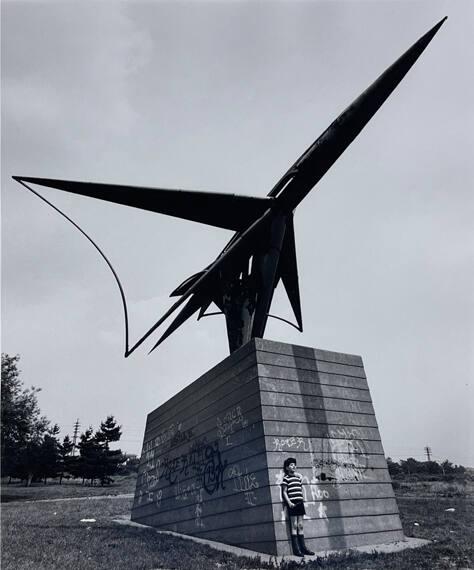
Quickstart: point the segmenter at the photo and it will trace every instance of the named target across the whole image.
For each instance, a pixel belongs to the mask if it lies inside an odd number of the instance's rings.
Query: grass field
[[[260,568],[271,567],[255,558],[241,558],[178,538],[159,534],[153,530],[118,525],[112,519],[128,514],[131,507],[131,498],[119,496],[133,491],[134,484],[133,477],[119,479],[112,487],[85,487],[75,484],[36,486],[29,488],[12,485],[2,487],[4,502],[2,506],[2,569],[7,570],[47,570],[69,568],[80,570],[110,569],[154,569],[161,568],[181,570]],[[473,499],[470,489],[465,486],[417,482],[397,485],[397,493],[405,534],[431,540],[432,544],[419,549],[384,555],[349,553],[323,560],[308,561],[305,565],[294,562],[283,562],[281,570],[326,568],[356,570],[382,568],[386,570],[471,568],[470,559],[472,555]],[[25,502],[33,500],[73,497],[77,499],[82,496],[83,500],[44,502]],[[116,495],[110,499],[84,498],[101,496]],[[81,519],[95,519],[95,522],[81,522]]]
[[[35,484],[28,488],[18,483],[14,483],[9,485],[2,481],[1,492],[1,499],[2,503],[6,503],[14,501],[42,500],[46,499],[67,498],[90,496],[118,495],[123,494],[134,493],[136,484],[136,475],[127,475],[129,476],[115,477],[112,485],[103,487],[99,485],[95,486],[82,485],[80,480],[65,481],[60,486],[57,482],[53,482],[46,485],[40,484]]]

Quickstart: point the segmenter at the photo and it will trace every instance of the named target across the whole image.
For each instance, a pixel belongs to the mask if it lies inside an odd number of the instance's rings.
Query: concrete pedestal
[[[281,494],[284,459],[290,456],[297,458],[297,471],[303,475],[306,500],[305,534],[307,547],[315,551],[384,543],[404,539],[402,529],[361,358],[357,356],[291,345],[255,338],[148,415],[132,516],[132,521],[279,556],[290,554],[289,525]]]

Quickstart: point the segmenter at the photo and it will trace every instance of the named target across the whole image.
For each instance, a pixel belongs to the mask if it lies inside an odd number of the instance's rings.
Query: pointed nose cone
[[[445,17],[440,20],[436,25],[423,36],[419,39],[417,43],[424,41],[426,42],[425,47],[430,42],[439,29],[448,18],[446,15]]]
[[[358,104],[363,107],[370,106],[373,110],[364,125],[373,115],[398,85],[414,64],[426,48],[447,18],[446,16],[416,42],[397,60],[350,106],[348,110]]]
[[[296,172],[293,178],[283,191],[279,199],[281,203],[287,205],[289,209],[294,209],[329,169],[357,136],[398,85],[423,52],[444,22],[447,18],[445,17],[425,34],[375,80],[322,134],[291,168],[289,173]],[[276,195],[279,191],[279,185],[285,178],[286,174],[269,195]]]

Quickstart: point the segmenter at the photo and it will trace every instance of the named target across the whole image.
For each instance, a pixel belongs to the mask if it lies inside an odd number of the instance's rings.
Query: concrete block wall
[[[288,521],[281,497],[282,464],[289,455],[297,458],[298,470],[304,477],[306,500],[305,532],[308,544],[314,551],[388,542],[404,538],[361,358],[357,356],[318,350],[259,339],[254,339],[148,415],[132,516],[132,520],[161,528],[249,548],[255,551],[281,555],[290,554]]]
[[[282,465],[285,458],[291,456],[297,459],[297,471],[303,475],[306,512],[304,524],[306,541],[310,548],[316,551],[403,540],[404,537],[362,361],[359,356],[338,353],[256,339],[257,357],[264,432],[275,528],[275,550],[280,555],[290,554],[289,526],[281,495]]]
[[[132,516],[132,520],[166,529],[271,553],[274,546],[274,532],[270,488],[268,476],[256,355],[254,343],[249,343],[148,415]]]

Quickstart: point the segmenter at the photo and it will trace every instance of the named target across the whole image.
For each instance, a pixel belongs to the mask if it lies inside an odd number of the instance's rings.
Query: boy
[[[293,554],[302,557],[305,555],[314,555],[314,553],[306,548],[304,540],[303,518],[305,513],[302,483],[302,475],[296,472],[296,459],[290,457],[285,460],[283,467],[285,473],[282,484],[282,493],[287,506],[290,519],[291,535]]]

